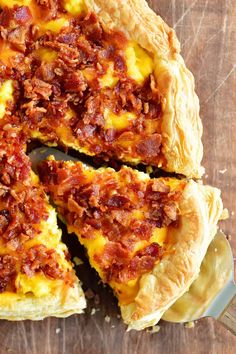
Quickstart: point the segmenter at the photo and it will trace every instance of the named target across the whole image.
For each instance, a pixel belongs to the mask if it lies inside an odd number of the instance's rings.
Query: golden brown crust
[[[222,212],[222,204],[219,190],[208,186],[203,186],[191,181],[190,181],[183,194],[183,198],[179,206],[181,215],[178,229],[169,229],[167,242],[168,249],[161,262],[156,265],[151,273],[143,275],[140,281],[140,289],[136,297],[134,302],[126,306],[121,306],[121,310],[124,321],[128,324],[130,329],[135,329],[139,330],[157,323],[165,311],[186,291],[198,275],[201,263],[205,255],[209,245],[216,232],[217,224]]]
[[[111,0],[107,1],[99,0],[87,0],[87,2],[94,11],[97,12],[100,19],[108,28],[116,28],[124,31],[130,39],[137,41],[140,45],[153,55],[155,66],[155,74],[161,93],[164,97],[163,110],[163,121],[162,126],[163,146],[162,151],[167,162],[160,163],[160,167],[168,171],[184,174],[189,177],[199,178],[203,174],[204,170],[201,166],[203,151],[201,140],[202,132],[202,124],[199,115],[199,102],[194,90],[194,80],[192,75],[186,67],[182,57],[179,53],[180,47],[174,31],[158,16],[150,9],[145,0]]]

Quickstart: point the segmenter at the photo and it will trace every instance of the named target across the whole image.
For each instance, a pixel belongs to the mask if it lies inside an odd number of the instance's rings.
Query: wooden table
[[[204,163],[206,170],[205,182],[212,184],[221,188],[225,206],[230,210],[230,218],[221,225],[227,233],[232,235],[231,243],[236,253],[236,239],[233,234],[236,227],[236,187],[236,13],[235,0],[154,0],[149,2],[151,7],[163,17],[171,26],[175,28],[182,45],[182,52],[188,66],[194,74],[196,79],[196,89],[201,101],[201,114],[204,125],[204,139],[205,152]],[[174,325],[162,322],[160,332],[156,334],[151,334],[144,331],[140,333],[133,332],[125,333],[125,327],[117,316],[118,312],[116,302],[109,290],[97,284],[92,270],[88,270],[89,266],[85,263],[79,270],[86,290],[88,282],[93,291],[100,294],[100,305],[97,297],[90,300],[88,309],[84,315],[71,317],[66,319],[49,319],[39,322],[27,322],[12,323],[5,321],[0,321],[0,353],[35,354],[60,354],[64,353],[73,354],[155,354],[180,354],[213,354],[220,353],[231,354],[236,353],[236,339],[219,324],[211,320],[206,319],[199,321],[193,329],[188,329],[181,325]],[[92,317],[90,313],[94,306],[100,309]],[[106,315],[110,315],[110,323],[103,320]]]

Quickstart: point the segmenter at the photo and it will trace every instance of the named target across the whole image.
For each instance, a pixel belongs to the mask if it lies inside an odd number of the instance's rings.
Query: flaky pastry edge
[[[153,269],[152,272],[143,275],[140,280],[140,288],[138,293],[133,302],[127,305],[120,306],[121,310],[122,316],[129,329],[141,330],[147,327],[155,325],[160,319],[165,311],[180,297],[187,291],[192,283],[197,277],[199,273],[201,264],[208,247],[217,231],[217,223],[221,216],[223,208],[219,189],[208,186],[201,185],[193,181],[189,181],[183,193],[182,199],[179,204],[180,216],[179,225],[176,229],[172,227],[168,229],[167,240],[167,250],[162,259]]]

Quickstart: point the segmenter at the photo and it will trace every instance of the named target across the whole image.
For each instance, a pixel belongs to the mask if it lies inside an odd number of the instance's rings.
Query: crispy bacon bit
[[[30,98],[34,100],[45,99],[45,100],[49,100],[49,98],[52,93],[52,89],[51,85],[41,80],[34,78],[31,80],[26,80],[24,81],[25,95],[26,98]]]
[[[106,243],[104,250],[98,249],[94,259],[102,270],[106,281],[114,280],[120,282],[125,282],[136,277],[141,274],[151,270],[158,259],[162,258],[163,248],[154,242],[132,255],[138,242],[143,240],[150,241],[155,228],[161,228],[170,225],[175,227],[178,216],[177,202],[181,196],[181,188],[173,190],[160,179],[141,180],[133,170],[128,168],[122,168],[117,172],[108,169],[101,172],[94,171],[92,182],[87,176],[82,164],[69,165],[65,162],[51,161],[44,161],[39,167],[40,176],[53,200],[59,207],[59,212],[66,220],[68,225],[74,225],[83,239],[95,239],[98,230],[105,237]]]
[[[59,279],[64,278],[64,272],[61,268],[57,261],[58,257],[57,253],[52,249],[48,249],[43,245],[37,245],[24,252],[22,256],[22,264],[21,271],[27,275],[27,276],[32,277],[36,273],[42,272],[46,276],[53,279]]]
[[[29,7],[25,6],[21,6],[19,7],[15,7],[14,10],[14,18],[18,24],[23,25],[27,23],[31,23],[33,18],[31,13]]]
[[[14,257],[9,255],[5,255],[1,256],[0,254],[0,293],[4,292],[7,288],[8,286],[13,287],[14,281],[16,274],[16,262]]]
[[[161,141],[161,135],[159,134],[154,134],[148,137],[145,137],[145,139],[140,141],[137,146],[137,152],[141,155],[146,156],[144,157],[150,158],[154,157],[158,155],[160,151]]]
[[[126,197],[121,195],[114,195],[108,199],[106,203],[107,206],[112,209],[115,208],[122,208],[127,207],[130,201],[129,202],[129,198]]]
[[[41,17],[44,21],[48,21],[55,18],[57,16],[58,6],[58,1],[56,0],[37,0],[38,5],[40,6],[40,10],[39,12],[41,16]]]

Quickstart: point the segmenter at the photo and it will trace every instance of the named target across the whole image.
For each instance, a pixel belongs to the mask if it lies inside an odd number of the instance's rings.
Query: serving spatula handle
[[[229,330],[235,335],[236,335],[236,294],[232,299],[231,301],[222,314],[219,316],[218,321],[219,321]]]

